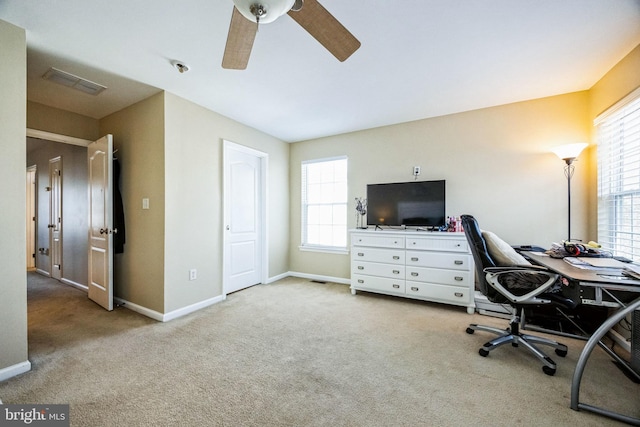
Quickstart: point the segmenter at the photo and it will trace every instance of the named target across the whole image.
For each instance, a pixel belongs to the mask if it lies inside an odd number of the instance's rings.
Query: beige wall
[[[622,98],[640,86],[640,45],[638,45],[626,56],[599,80],[590,90],[590,119],[594,119],[598,115],[614,104]]]
[[[269,259],[268,272],[269,276],[286,273],[288,265],[288,185],[289,146],[281,141],[171,94],[165,93],[165,172],[166,194],[165,253],[165,313],[222,294],[223,230],[223,140],[228,140],[267,153],[269,158],[268,187],[268,211]],[[197,280],[189,281],[188,271],[194,267],[199,271]]]
[[[26,85],[26,31],[0,20],[0,74],[4,77],[0,86],[0,141],[0,179],[3,184],[2,197],[0,197],[0,210],[2,214],[0,249],[0,270],[2,274],[0,281],[0,371],[6,370],[7,375],[25,370],[28,365],[27,338],[26,257],[26,228],[25,224],[26,208]],[[16,366],[22,364],[22,370]]]
[[[164,302],[165,176],[164,93],[159,93],[147,99],[108,116],[100,120],[100,134],[113,134],[114,144],[121,167],[120,185],[125,213],[126,241],[123,254],[116,254],[114,258],[114,295],[133,303],[160,313],[164,313]],[[142,210],[142,198],[149,198],[149,210]]]
[[[551,243],[567,237],[567,188],[563,170],[564,163],[549,151],[552,146],[590,140],[588,92],[574,93],[373,129],[293,144],[291,150],[291,248],[290,267],[292,271],[349,278],[349,256],[298,251],[300,236],[300,163],[305,160],[342,155],[349,157],[349,213],[355,212],[353,198],[365,196],[367,183],[413,181],[412,166],[422,166],[421,180],[446,179],[447,215],[474,214],[482,227],[494,231],[512,244],[534,244],[547,247]],[[588,213],[584,208],[587,198],[587,171],[580,157],[572,183],[572,238],[595,239],[595,231],[588,228]],[[355,225],[355,215],[349,215],[350,228]]]
[[[99,125],[99,121],[89,117],[47,106],[31,101],[27,101],[27,128],[37,130],[94,141],[101,137]]]

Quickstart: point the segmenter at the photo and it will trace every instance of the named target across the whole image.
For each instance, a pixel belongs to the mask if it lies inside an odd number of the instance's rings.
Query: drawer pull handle
[[[398,256],[393,256],[394,261],[395,260],[399,260],[401,258]]]
[[[412,272],[411,275],[412,276],[416,277],[419,276],[419,273],[415,272]]]
[[[417,245],[416,244],[415,240],[414,242],[412,242],[413,245]]]
[[[462,265],[464,262],[460,260],[455,260],[454,263],[456,265]]]
[[[357,268],[360,270],[364,270],[364,266],[358,266]]]
[[[414,291],[419,291],[419,288],[417,287],[411,287],[411,290]]]
[[[417,257],[413,257],[412,256],[411,261],[417,261],[420,259]]]
[[[394,240],[394,244],[397,244],[399,242],[395,241]]]
[[[392,288],[399,289],[400,286],[397,284],[393,284],[392,286],[394,287]]]
[[[364,256],[364,253],[358,253],[357,256],[361,256],[360,257]]]
[[[463,277],[459,276],[455,276],[455,280],[458,281],[463,281]]]
[[[360,284],[364,283],[364,280],[363,279],[358,279],[358,283],[362,283]]]
[[[393,272],[392,270],[393,274],[400,274],[400,271],[398,270],[393,270]]]
[[[459,297],[463,297],[463,293],[459,292],[457,292],[453,294],[455,295],[453,296]]]

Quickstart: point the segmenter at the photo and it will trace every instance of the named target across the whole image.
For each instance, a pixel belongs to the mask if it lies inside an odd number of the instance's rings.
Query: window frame
[[[634,245],[640,241],[640,226],[635,226],[634,223],[640,223],[640,209],[636,209],[639,213],[634,215],[633,202],[640,206],[640,86],[597,117],[594,121],[596,132],[598,172],[597,185],[597,229],[598,239],[605,249],[611,249],[614,255],[623,256],[636,261],[640,261],[640,245]],[[632,153],[630,160],[628,151]],[[627,203],[631,200],[631,206]]]
[[[300,243],[299,250],[317,252],[348,254],[348,195],[348,155],[305,160],[301,162],[301,201],[300,205],[301,209],[300,222],[301,228]],[[329,162],[342,161],[346,161],[346,177],[344,182],[346,195],[344,202],[331,202],[331,206],[340,205],[344,205],[345,209],[345,246],[322,245],[307,242],[308,232],[308,209],[309,205],[307,195],[308,190],[306,170],[305,169],[307,165]]]

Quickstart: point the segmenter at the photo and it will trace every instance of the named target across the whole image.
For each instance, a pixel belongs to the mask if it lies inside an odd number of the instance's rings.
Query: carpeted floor
[[[616,422],[591,413],[572,411],[569,407],[571,377],[584,342],[562,338],[570,349],[567,358],[554,357],[559,369],[553,378],[542,373],[539,363],[527,353],[508,345],[483,358],[476,351],[491,336],[483,333],[465,334],[468,322],[506,326],[506,320],[466,313],[466,309],[364,293],[351,296],[348,286],[290,278],[268,285],[260,285],[229,295],[226,301],[168,323],[159,323],[121,307],[108,313],[87,299],[85,292],[29,272],[29,348],[32,371],[0,384],[0,398],[6,403],[70,403],[72,426],[445,426],[478,425],[483,426],[620,425]],[[639,385],[628,380],[598,348],[586,368],[580,400],[640,417]]]

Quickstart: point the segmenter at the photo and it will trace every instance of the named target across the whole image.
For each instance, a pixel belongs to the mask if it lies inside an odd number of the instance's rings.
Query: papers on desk
[[[630,277],[634,279],[640,280],[640,266],[635,265],[631,264],[626,264],[623,270],[623,275]]]
[[[569,264],[573,266],[578,268],[594,270],[611,269],[623,269],[629,266],[629,265],[612,258],[601,258],[573,257],[566,257],[562,259]]]
[[[569,264],[580,269],[597,270],[603,274],[608,274],[604,272],[610,271],[616,276],[621,279],[625,278],[630,279],[640,280],[640,266],[636,264],[624,263],[612,258],[598,258],[576,257],[566,257],[562,259]]]

